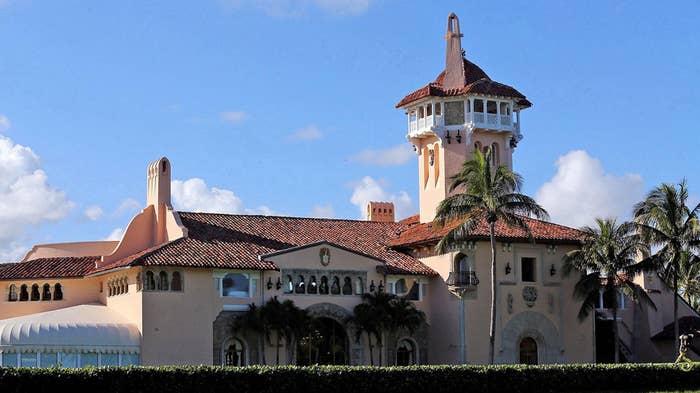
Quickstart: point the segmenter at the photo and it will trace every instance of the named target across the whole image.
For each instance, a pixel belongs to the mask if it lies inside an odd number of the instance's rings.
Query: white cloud
[[[402,165],[411,160],[415,155],[411,144],[403,143],[396,146],[384,149],[370,149],[364,150],[350,157],[352,161],[358,162],[363,164],[381,166],[395,166]]]
[[[239,123],[244,120],[248,117],[247,113],[246,113],[242,111],[227,111],[221,113],[221,118],[225,121],[229,123],[235,124]]]
[[[111,231],[109,235],[105,238],[102,240],[113,241],[117,241],[121,240],[122,236],[123,236],[124,232],[123,228],[119,227]]]
[[[10,120],[5,116],[6,115],[0,114],[0,132],[4,132],[10,129],[11,125],[11,124]],[[2,6],[3,5],[2,0],[0,0],[0,6]]]
[[[238,8],[244,6],[252,6],[262,11],[266,14],[270,16],[286,18],[303,16],[308,9],[314,7],[331,14],[346,15],[359,15],[366,12],[369,8],[373,0],[220,0],[221,4],[227,7]]]
[[[138,210],[143,207],[141,203],[133,198],[128,198],[123,200],[114,212],[114,216],[120,216],[126,213],[139,211]]]
[[[350,199],[351,203],[359,208],[360,218],[366,218],[366,211],[367,203],[371,201],[386,201],[393,202],[397,220],[401,219],[416,213],[411,199],[405,191],[402,191],[397,194],[391,194],[385,190],[385,185],[369,176],[366,176],[359,181],[353,184],[353,192]]]
[[[317,218],[335,218],[335,213],[332,204],[329,203],[325,205],[315,205],[312,209],[311,216]]]
[[[103,209],[100,206],[94,205],[87,207],[84,212],[85,216],[89,219],[93,221],[97,221],[98,220],[102,217],[104,213]]]
[[[556,164],[558,170],[552,179],[543,185],[537,192],[536,199],[549,213],[553,221],[559,223],[575,227],[592,224],[595,217],[619,217],[620,220],[629,219],[634,204],[644,198],[644,186],[642,177],[637,174],[627,174],[620,176],[614,174],[606,173],[599,160],[592,157],[582,150],[570,152],[559,158]]]
[[[47,221],[56,221],[64,218],[74,207],[74,203],[70,201],[64,192],[48,184],[47,174],[42,170],[39,157],[28,147],[16,144],[8,138],[0,135],[0,257],[13,259],[19,257],[23,248],[21,244],[25,240],[28,229]]]
[[[322,136],[322,132],[317,126],[313,125],[309,125],[296,131],[290,135],[289,139],[296,141],[307,141],[320,139]]]
[[[273,215],[274,211],[266,206],[262,205],[257,208],[244,208],[242,200],[231,190],[209,187],[201,178],[192,178],[184,181],[180,180],[173,180],[171,186],[173,202],[175,209],[183,211],[236,214],[250,214]]]

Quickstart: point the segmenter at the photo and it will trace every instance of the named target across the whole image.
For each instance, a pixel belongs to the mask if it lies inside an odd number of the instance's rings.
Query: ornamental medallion
[[[321,265],[326,266],[328,266],[330,262],[330,252],[329,248],[325,247],[321,248],[319,253]]]

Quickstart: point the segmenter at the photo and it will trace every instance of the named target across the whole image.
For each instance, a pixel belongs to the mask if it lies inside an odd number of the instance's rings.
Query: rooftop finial
[[[460,31],[459,20],[456,14],[452,13],[448,16],[447,25],[447,32],[445,36],[447,42],[446,61],[445,76],[443,84],[446,89],[459,89],[464,87],[465,81],[464,67],[463,58],[464,54],[461,45],[461,37],[463,37]]]

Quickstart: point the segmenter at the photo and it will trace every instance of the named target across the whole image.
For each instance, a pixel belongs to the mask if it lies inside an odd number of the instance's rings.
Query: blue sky
[[[214,209],[228,212],[360,218],[360,205],[368,198],[393,199],[402,215],[417,211],[417,165],[405,142],[405,115],[393,107],[403,95],[433,80],[444,67],[446,16],[453,11],[460,17],[467,57],[485,70],[492,79],[515,86],[535,104],[521,114],[524,138],[515,153],[515,169],[526,178],[525,191],[541,200],[556,221],[578,226],[594,215],[626,215],[647,190],[658,183],[687,178],[695,201],[700,193],[700,179],[696,156],[700,142],[697,111],[700,101],[700,29],[696,28],[700,2],[676,1],[672,7],[656,1],[510,2],[364,0],[239,0],[94,2],[72,1],[0,0],[0,185],[0,258],[14,258],[34,243],[105,238],[125,225],[145,199],[145,165],[163,155],[172,161],[177,207],[192,210]]]

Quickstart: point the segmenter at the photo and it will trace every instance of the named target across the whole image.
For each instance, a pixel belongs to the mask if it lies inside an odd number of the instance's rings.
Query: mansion
[[[184,212],[174,210],[171,203],[171,175],[174,168],[166,157],[148,165],[146,206],[132,218],[120,241],[93,241],[35,245],[20,262],[0,264],[0,365],[6,366],[45,367],[51,366],[76,367],[104,365],[250,365],[274,358],[279,348],[282,364],[307,364],[303,352],[259,341],[255,335],[234,333],[231,323],[253,304],[260,305],[274,297],[291,300],[324,323],[318,363],[361,365],[370,364],[369,344],[365,335],[356,340],[355,328],[349,319],[365,293],[383,291],[407,298],[427,316],[424,325],[413,332],[400,332],[387,338],[380,350],[387,364],[483,364],[488,362],[491,287],[489,231],[485,220],[472,231],[463,248],[438,255],[434,246],[452,227],[433,226],[437,204],[451,195],[450,178],[475,151],[492,147],[494,165],[514,166],[514,152],[523,139],[520,114],[533,104],[512,86],[493,81],[480,67],[468,60],[463,50],[458,17],[451,13],[447,21],[446,67],[435,80],[402,98],[396,106],[407,114],[407,137],[417,153],[418,214],[397,222],[391,202],[368,203],[366,220],[355,220]],[[553,223],[526,218],[533,237],[520,229],[497,223],[496,319],[495,358],[497,363],[571,363],[611,361],[612,323],[619,326],[622,358],[632,362],[673,361],[676,350],[668,327],[673,321],[673,294],[656,274],[636,277],[657,305],[656,311],[622,298],[618,320],[612,320],[601,297],[598,309],[582,322],[578,317],[581,303],[572,296],[578,276],[562,276],[562,256],[580,245],[581,231]],[[686,302],[680,301],[680,317],[699,318]]]

